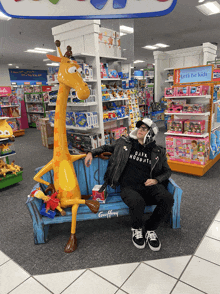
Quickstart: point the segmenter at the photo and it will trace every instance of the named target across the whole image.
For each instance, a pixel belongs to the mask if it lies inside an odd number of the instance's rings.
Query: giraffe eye
[[[4,135],[10,135],[10,132],[6,130],[4,131]]]
[[[72,68],[71,66],[68,70],[69,73],[76,73],[77,71],[77,69],[74,65]]]
[[[76,70],[81,74],[82,74],[82,68],[81,67]]]

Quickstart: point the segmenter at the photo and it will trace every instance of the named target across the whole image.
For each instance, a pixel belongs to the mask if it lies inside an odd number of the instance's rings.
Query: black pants
[[[156,230],[160,224],[164,219],[171,211],[174,202],[172,193],[171,195],[168,191],[161,183],[156,185],[152,185],[147,187],[143,185],[135,187],[121,187],[121,197],[124,202],[129,208],[131,219],[131,223],[132,227],[137,229],[143,227],[143,225],[145,230]],[[143,217],[145,208],[148,205],[157,205],[153,212],[150,218],[143,224]]]

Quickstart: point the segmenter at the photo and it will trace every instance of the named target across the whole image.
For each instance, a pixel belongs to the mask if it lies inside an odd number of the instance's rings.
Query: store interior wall
[[[8,65],[1,64],[0,67],[0,86],[11,86],[9,71],[8,69]]]

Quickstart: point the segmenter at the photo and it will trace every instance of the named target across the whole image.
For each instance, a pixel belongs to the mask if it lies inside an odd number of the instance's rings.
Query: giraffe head
[[[84,100],[88,98],[90,94],[90,91],[87,84],[84,82],[81,76],[82,69],[81,68],[76,61],[75,61],[63,56],[61,51],[60,48],[60,41],[56,41],[55,43],[58,49],[60,56],[60,57],[55,56],[47,54],[47,58],[48,58],[53,61],[61,63],[60,64],[58,75],[58,80],[61,84],[62,83],[71,88],[74,88],[76,92],[77,98],[81,100]]]

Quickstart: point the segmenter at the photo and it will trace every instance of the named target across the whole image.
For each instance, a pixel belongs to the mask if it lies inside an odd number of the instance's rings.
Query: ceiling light
[[[8,66],[12,66],[12,64],[8,64]]]
[[[148,46],[142,47],[146,49],[153,50],[160,48],[159,47],[155,45],[154,46],[150,45],[146,45]]]
[[[134,29],[131,27],[126,26],[122,25],[120,27],[120,31],[126,33],[130,33],[130,34],[134,32]]]
[[[134,67],[131,67],[132,70]]]
[[[0,11],[0,19],[4,20],[8,20],[7,21],[11,19],[11,17],[9,17]]]
[[[126,33],[120,32],[120,36],[127,35]]]
[[[212,1],[214,2],[208,2],[204,4],[196,6],[198,10],[200,10],[203,14],[207,15],[211,15],[215,14],[220,13],[220,6],[218,2],[216,1]]]
[[[49,61],[51,59],[43,59],[43,61]]]
[[[157,43],[155,46],[162,48],[170,47],[171,46],[161,43]]]
[[[123,51],[126,51],[128,49],[123,49]]]
[[[56,50],[42,48],[34,48],[34,50],[45,51],[50,52],[54,52]]]
[[[59,63],[49,63],[45,65],[52,66],[59,66]]]
[[[38,53],[47,54],[48,52],[47,51],[43,51],[31,49],[29,49],[26,51],[24,52],[34,53]]]
[[[206,0],[198,0],[199,3],[201,3],[205,1]]]
[[[19,68],[19,66],[16,66],[16,68]]]
[[[145,61],[141,60],[138,60],[134,61],[134,63],[143,63]]]

